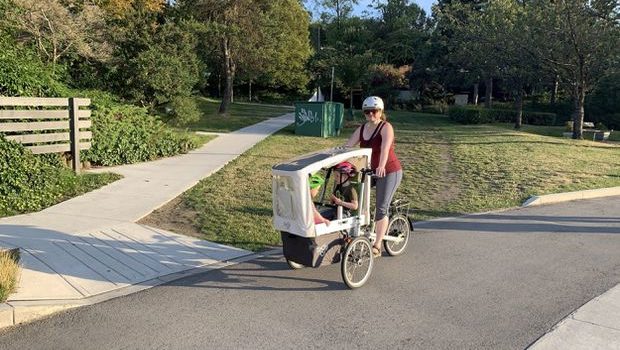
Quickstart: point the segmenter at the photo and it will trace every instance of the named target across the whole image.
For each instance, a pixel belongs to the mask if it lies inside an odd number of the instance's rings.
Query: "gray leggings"
[[[389,215],[389,207],[393,197],[402,180],[402,170],[388,174],[381,178],[377,178],[376,185],[376,202],[375,221],[378,221]]]

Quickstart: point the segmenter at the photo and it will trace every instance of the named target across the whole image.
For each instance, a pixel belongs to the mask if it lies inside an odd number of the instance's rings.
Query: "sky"
[[[358,4],[355,8],[354,11],[354,15],[362,16],[364,10],[369,10],[368,5],[372,3],[372,0],[359,0]],[[432,15],[431,14],[431,8],[432,4],[436,1],[432,0],[413,0],[410,2],[416,3],[421,7],[423,8],[427,15],[428,16]]]

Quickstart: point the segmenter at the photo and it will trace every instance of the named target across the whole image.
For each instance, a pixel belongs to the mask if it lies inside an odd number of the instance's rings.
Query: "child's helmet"
[[[325,181],[323,177],[318,174],[314,174],[309,176],[309,184],[311,189],[314,189],[319,187],[324,184]]]
[[[351,177],[355,176],[357,173],[357,171],[354,165],[347,161],[345,161],[338,164],[334,167],[335,170],[344,174],[346,174]]]
[[[379,97],[375,96],[371,96],[369,97],[368,97],[363,101],[362,110],[384,110],[384,104],[383,100]]]

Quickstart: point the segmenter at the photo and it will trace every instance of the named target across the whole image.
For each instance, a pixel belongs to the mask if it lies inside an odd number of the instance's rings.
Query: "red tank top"
[[[371,168],[375,169],[378,167],[381,154],[381,147],[382,141],[381,130],[387,122],[382,122],[374,131],[369,140],[364,140],[363,135],[365,124],[361,126],[359,139],[361,148],[372,148],[371,164]],[[387,160],[385,168],[387,173],[392,173],[402,169],[400,162],[396,156],[394,149],[394,141],[390,146]]]

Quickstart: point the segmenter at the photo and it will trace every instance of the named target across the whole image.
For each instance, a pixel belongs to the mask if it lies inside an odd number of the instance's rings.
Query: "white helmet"
[[[384,105],[383,100],[379,97],[375,96],[372,96],[368,97],[363,101],[362,110],[374,110],[372,109],[380,110],[384,110]]]

